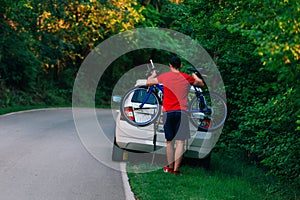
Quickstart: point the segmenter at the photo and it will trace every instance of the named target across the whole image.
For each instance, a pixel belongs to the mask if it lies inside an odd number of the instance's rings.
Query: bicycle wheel
[[[140,127],[149,125],[156,121],[159,116],[161,112],[161,102],[157,95],[153,92],[149,92],[146,87],[137,87],[130,90],[126,93],[121,101],[120,112],[121,110],[122,117],[125,121],[134,126],[140,126]],[[146,101],[147,95],[149,95],[148,99]],[[143,101],[144,105],[142,106]]]
[[[221,128],[225,121],[227,114],[227,107],[225,102],[222,97],[215,93],[204,92],[203,95],[205,99],[206,103],[208,109],[205,108],[205,105],[201,105],[201,102],[197,99],[196,95],[191,101],[189,107],[190,116],[190,120],[195,127],[200,131],[213,131],[218,129]]]

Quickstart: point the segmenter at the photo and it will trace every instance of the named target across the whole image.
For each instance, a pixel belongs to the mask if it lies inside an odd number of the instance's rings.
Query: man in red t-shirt
[[[188,92],[190,85],[194,85],[199,87],[203,87],[204,85],[203,81],[194,74],[190,75],[180,72],[182,65],[180,58],[176,57],[173,57],[170,62],[170,71],[162,74],[156,77],[156,72],[154,71],[147,81],[146,85],[153,85],[161,83],[164,87],[163,106],[164,131],[167,145],[166,150],[168,165],[164,167],[164,172],[170,172],[174,174],[182,174],[179,170],[180,165],[184,151],[184,146],[185,140],[189,139],[190,137],[189,121],[188,116],[186,112],[188,108],[187,106],[188,96]],[[174,147],[174,141],[176,141],[176,150]]]

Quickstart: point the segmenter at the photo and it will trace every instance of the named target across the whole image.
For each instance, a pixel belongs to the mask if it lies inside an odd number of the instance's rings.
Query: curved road
[[[82,144],[76,131],[74,123],[71,109],[45,109],[0,116],[0,199],[7,200],[104,200],[125,200],[125,196],[122,179],[121,172],[104,165],[93,157],[85,148]],[[114,121],[109,114],[110,110],[97,110],[97,116],[99,121],[104,120],[106,125],[106,132],[112,142]]]

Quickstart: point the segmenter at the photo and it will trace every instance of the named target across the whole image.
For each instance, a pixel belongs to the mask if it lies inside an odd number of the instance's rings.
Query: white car
[[[138,127],[131,125],[124,120],[122,115],[120,111],[117,111],[115,132],[113,149],[112,156],[112,161],[122,161],[126,159],[124,152],[128,151],[139,152],[146,152],[160,154],[165,154],[166,150],[166,142],[163,129],[163,123],[159,121],[157,126],[151,125],[142,127]],[[219,137],[219,135],[208,132],[197,131],[197,129],[190,123],[191,137],[186,144],[186,150],[183,157],[201,159],[206,166],[205,167],[209,166],[211,152]],[[138,80],[135,86],[141,85],[145,85],[145,80]],[[116,100],[121,100],[121,97],[112,97]]]

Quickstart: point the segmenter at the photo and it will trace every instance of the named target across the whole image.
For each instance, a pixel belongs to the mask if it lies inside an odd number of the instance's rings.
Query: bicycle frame
[[[194,92],[198,100],[199,104],[199,110],[189,110],[190,113],[195,113],[200,111],[201,112],[207,112],[205,113],[209,112],[207,113],[211,112],[211,108],[208,107],[205,99],[203,95],[202,94],[202,89],[195,86],[191,86],[194,88]],[[202,109],[201,107],[200,109],[200,105],[203,105],[204,107],[202,111]]]
[[[208,107],[205,99],[203,95],[202,94],[202,89],[195,86],[193,86],[195,95],[196,95],[197,99],[199,103],[199,110],[190,110],[187,112],[192,113],[196,113],[200,111],[200,112],[207,113],[211,113],[211,109]],[[152,91],[153,91],[155,87],[156,87],[163,92],[164,92],[163,86],[159,84],[156,84],[149,87],[148,92],[146,97],[142,103],[139,107],[142,108],[148,100]],[[152,67],[151,69],[148,65],[148,70],[147,75],[151,70],[155,70],[155,67],[152,60],[150,58],[150,62]],[[196,72],[199,76],[199,78],[202,78],[201,74],[199,73],[197,69],[193,69],[189,71]],[[204,106],[204,110],[201,110],[200,105],[202,105]],[[162,102],[162,99],[161,100]]]
[[[127,91],[121,101],[121,105],[120,109],[125,121],[134,126],[142,127],[157,123],[161,116],[164,91],[165,89],[162,84],[156,84],[148,87],[144,85],[141,85]],[[213,131],[221,128],[225,121],[227,113],[227,108],[226,103],[222,97],[216,93],[212,92],[203,91],[202,88],[192,85],[189,87],[188,98],[188,110],[186,112],[189,116],[191,124],[200,131]],[[190,68],[186,70],[193,72],[202,80],[202,75],[200,74],[201,68]],[[152,68],[148,67],[146,74],[147,77],[152,74],[153,70],[157,72],[153,64],[152,59],[151,62]],[[134,118],[136,114],[137,118]]]
[[[142,103],[139,107],[142,108],[143,108],[143,107],[148,100],[152,91],[153,91],[156,86],[159,90],[161,90],[163,94],[164,91],[163,86],[159,84],[155,84],[157,85],[153,85],[148,88],[148,92],[146,97]]]
[[[201,112],[211,112],[211,109],[207,106],[206,101],[203,95],[202,96],[202,91],[201,89],[194,86],[193,85],[194,91],[195,95],[196,94],[199,104],[200,105],[204,105],[203,111],[199,105],[199,110],[190,110],[187,112],[192,113],[196,113],[200,111]],[[163,86],[159,84],[157,84],[149,87],[148,90],[147,95],[139,107],[141,108],[145,105],[149,98],[151,93],[154,89],[155,87],[159,89],[163,93],[164,91]]]

